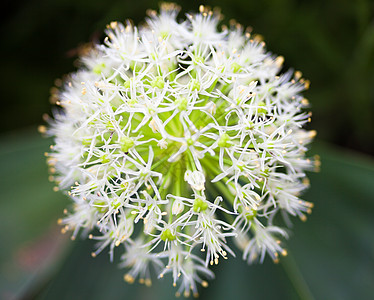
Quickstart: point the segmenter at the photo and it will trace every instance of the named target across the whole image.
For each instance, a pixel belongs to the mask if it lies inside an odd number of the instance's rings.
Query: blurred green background
[[[292,0],[228,0],[211,1],[174,1],[182,6],[182,13],[197,11],[200,4],[221,8],[225,17],[223,24],[233,19],[263,36],[269,50],[285,57],[285,69],[292,67],[303,72],[303,76],[311,81],[311,88],[304,94],[312,103],[313,121],[311,127],[319,132],[311,152],[321,155],[322,169],[320,173],[310,175],[312,186],[305,196],[306,200],[315,202],[314,212],[306,223],[295,221],[294,234],[288,243],[290,255],[277,266],[268,261],[262,265],[248,266],[239,257],[230,259],[214,268],[216,278],[207,289],[201,290],[201,299],[372,299],[374,294],[374,163],[373,159],[374,149],[374,0],[336,0],[300,1]],[[0,120],[0,187],[2,192],[0,197],[0,299],[174,299],[174,292],[170,282],[157,282],[149,289],[137,284],[130,286],[122,281],[123,271],[109,261],[105,252],[94,260],[89,255],[94,244],[89,241],[70,241],[60,233],[56,221],[69,201],[63,195],[52,192],[43,155],[51,141],[42,139],[36,131],[37,125],[42,124],[42,113],[50,113],[49,93],[55,79],[75,70],[74,63],[79,47],[88,42],[101,41],[106,24],[113,20],[122,21],[129,17],[137,24],[142,21],[148,8],[157,9],[158,3],[154,1],[41,0],[15,1],[6,0],[2,5],[3,11],[0,28],[2,61],[0,75],[2,114]]]

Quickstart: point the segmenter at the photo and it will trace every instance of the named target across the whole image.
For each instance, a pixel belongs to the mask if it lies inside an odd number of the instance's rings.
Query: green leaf
[[[374,271],[373,259],[374,237],[371,231],[374,226],[371,214],[373,207],[372,199],[374,164],[370,158],[361,159],[355,154],[334,150],[329,146],[319,144],[313,151],[321,156],[322,172],[310,174],[311,188],[305,195],[304,199],[315,203],[315,208],[307,223],[295,219],[292,237],[287,243],[289,255],[281,260],[280,264],[273,264],[268,257],[263,265],[248,265],[239,257],[223,260],[213,268],[217,278],[209,283],[209,288],[200,290],[201,299],[370,299],[373,293]],[[174,299],[175,288],[172,289],[170,280],[153,280],[152,288],[147,288],[139,284],[129,285],[122,281],[124,270],[118,270],[115,264],[109,264],[107,255],[103,254],[93,260],[89,255],[94,243],[88,241],[79,241],[65,265],[42,294],[40,299],[63,299],[80,298],[100,299],[107,297],[114,299],[132,298],[147,299]]]
[[[374,268],[373,203],[374,161],[370,158],[361,157],[356,153],[347,153],[342,149],[334,149],[318,142],[312,151],[321,155],[322,167],[320,173],[310,173],[311,187],[303,199],[316,203],[313,212],[306,223],[295,219],[293,233],[287,243],[289,256],[281,259],[280,264],[273,264],[268,257],[262,265],[247,265],[240,256],[221,261],[218,266],[212,267],[217,279],[210,282],[208,288],[200,290],[201,299],[368,299],[373,296]],[[59,193],[52,192],[52,186],[47,180],[47,171],[43,154],[48,148],[48,141],[29,133],[19,133],[14,136],[3,137],[0,147],[2,169],[0,174],[2,193],[0,215],[3,227],[0,236],[2,242],[0,284],[2,298],[11,295],[40,299],[173,299],[176,288],[172,287],[170,277],[158,280],[153,273],[153,286],[149,288],[139,284],[129,285],[123,281],[124,270],[117,268],[118,252],[114,263],[110,263],[105,250],[96,259],[89,256],[95,244],[91,240],[68,242],[73,247],[65,256],[65,262],[61,263],[64,252],[57,249],[67,249],[63,237],[54,226],[68,200]],[[41,261],[36,258],[48,252],[52,248],[50,258]],[[34,252],[36,259],[31,259]]]
[[[48,172],[43,153],[48,150],[50,140],[42,139],[35,129],[27,131],[19,132],[6,136],[2,136],[0,147],[0,161],[1,169],[0,173],[1,201],[0,218],[1,222],[0,239],[1,243],[0,252],[0,298],[4,299],[18,297],[26,291],[30,292],[33,288],[42,283],[46,276],[50,276],[53,268],[61,257],[65,248],[64,243],[65,238],[60,234],[56,222],[58,216],[62,214],[62,210],[66,202],[65,197],[52,191],[53,185],[48,182]]]
[[[315,146],[314,152],[319,153],[321,157],[322,165],[320,173],[310,174],[311,188],[303,198],[316,204],[312,214],[305,224],[296,224],[293,235],[289,244],[293,259],[305,281],[316,299],[371,299],[374,291],[374,235],[372,231],[374,227],[373,213],[374,209],[373,193],[374,175],[374,163],[371,157],[362,157],[357,153],[350,153],[343,149],[332,149],[326,145],[320,144]]]

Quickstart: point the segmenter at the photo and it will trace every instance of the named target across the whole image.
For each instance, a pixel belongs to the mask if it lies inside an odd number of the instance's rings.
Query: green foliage
[[[216,274],[216,279],[210,282],[210,287],[200,290],[202,299],[370,299],[373,293],[374,271],[374,237],[372,233],[374,204],[372,200],[374,173],[374,160],[367,158],[361,158],[323,144],[317,144],[312,151],[321,155],[322,164],[321,173],[310,173],[311,187],[303,199],[316,203],[309,220],[305,223],[295,220],[294,234],[288,243],[288,256],[281,259],[279,264],[273,264],[270,259],[265,259],[264,265],[248,265],[239,257],[220,262],[213,270]],[[167,278],[154,281],[151,289],[139,284],[129,285],[122,280],[124,270],[118,269],[117,264],[110,264],[105,253],[94,259],[89,255],[95,244],[89,240],[66,241],[56,228],[56,220],[62,213],[62,208],[67,202],[61,194],[52,192],[52,186],[47,180],[47,170],[42,153],[48,149],[48,141],[27,132],[12,136],[4,136],[0,144],[1,164],[0,182],[2,191],[0,217],[2,221],[0,257],[0,297],[14,295],[28,299],[174,299],[175,290]],[[73,248],[67,252],[67,246],[72,244]]]

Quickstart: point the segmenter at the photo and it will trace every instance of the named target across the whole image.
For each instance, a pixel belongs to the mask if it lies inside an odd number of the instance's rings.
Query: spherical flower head
[[[266,51],[265,44],[245,31],[237,24],[217,30],[221,16],[201,6],[199,14],[188,14],[185,21],[177,22],[179,7],[173,4],[162,4],[160,14],[150,11],[145,25],[141,27],[113,22],[108,25],[104,43],[93,47],[90,52],[82,57],[80,68],[66,80],[57,96],[61,109],[56,112],[47,132],[56,138],[47,159],[58,189],[67,192],[74,205],[59,222],[64,226],[63,231],[72,230],[73,240],[79,232],[98,242],[93,257],[108,247],[111,259],[115,250],[122,251],[121,266],[129,269],[124,278],[130,283],[137,279],[142,283],[151,284],[150,272],[154,269],[159,277],[171,273],[173,285],[178,285],[177,294],[198,295],[197,283],[207,286],[206,280],[214,277],[208,266],[235,253],[227,244],[227,238],[233,239],[248,263],[264,260],[266,253],[275,261],[287,253],[280,240],[288,236],[284,227],[290,224],[289,214],[305,220],[313,205],[299,198],[302,191],[309,185],[304,171],[318,167],[318,161],[304,157],[308,146],[316,132],[302,129],[312,115],[304,110],[309,103],[300,93],[310,85],[298,72],[289,71],[281,73],[283,59]],[[285,219],[283,223],[274,224],[274,216],[278,214]]]

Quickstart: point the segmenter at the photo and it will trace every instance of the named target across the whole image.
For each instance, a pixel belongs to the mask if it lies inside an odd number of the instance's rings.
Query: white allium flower
[[[185,179],[194,191],[203,191],[205,188],[205,176],[202,172],[198,171],[193,171],[187,170],[185,173]]]
[[[238,25],[218,31],[220,15],[201,6],[199,13],[187,15],[186,21],[178,22],[179,7],[173,4],[162,4],[160,14],[150,10],[146,25],[138,28],[130,24],[109,23],[104,44],[96,46],[81,59],[82,65],[60,89],[57,104],[61,106],[47,132],[56,139],[47,156],[57,187],[69,195],[74,205],[59,222],[64,225],[63,231],[72,230],[74,239],[79,231],[98,242],[93,257],[108,247],[112,260],[114,251],[124,251],[121,257],[121,267],[130,268],[124,279],[132,283],[137,277],[142,284],[151,285],[151,268],[161,277],[171,272],[178,294],[198,294],[197,283],[207,286],[206,278],[214,278],[208,266],[234,254],[228,239],[232,239],[243,252],[243,258],[250,263],[264,260],[266,252],[275,261],[286,252],[279,238],[287,238],[285,227],[290,225],[289,215],[305,220],[313,205],[299,198],[301,193],[309,184],[304,171],[319,167],[319,161],[304,157],[308,146],[316,132],[303,129],[312,114],[304,111],[309,102],[299,93],[310,86],[298,71],[281,74],[283,59],[266,51],[265,44],[247,33]],[[284,223],[275,224],[274,217],[280,213]],[[205,258],[198,258],[199,250],[203,251]]]

